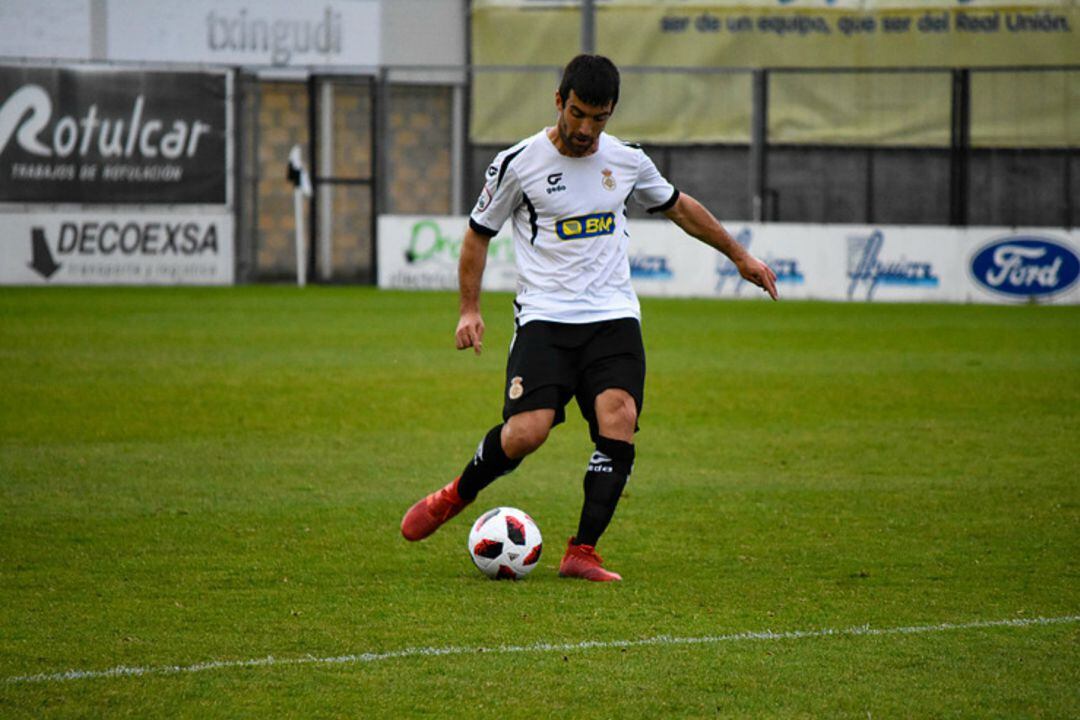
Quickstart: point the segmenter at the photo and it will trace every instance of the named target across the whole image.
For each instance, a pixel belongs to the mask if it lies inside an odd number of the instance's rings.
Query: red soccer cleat
[[[596,551],[594,546],[588,545],[573,545],[574,538],[571,538],[566,552],[560,564],[559,571],[559,576],[578,578],[599,582],[612,581],[618,581],[622,579],[619,574],[606,570],[602,567],[603,561]]]
[[[458,493],[457,488],[460,476],[443,488],[430,494],[413,505],[402,518],[401,529],[402,534],[408,541],[419,541],[431,535],[443,524],[455,516],[471,502],[463,500]]]

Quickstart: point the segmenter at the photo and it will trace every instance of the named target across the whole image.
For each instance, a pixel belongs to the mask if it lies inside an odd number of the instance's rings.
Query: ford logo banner
[[[997,240],[983,247],[972,256],[970,269],[975,281],[990,291],[1017,298],[1051,295],[1064,291],[1075,283],[1080,275],[1080,258],[1067,246],[1050,239],[1034,236],[1014,236]]]

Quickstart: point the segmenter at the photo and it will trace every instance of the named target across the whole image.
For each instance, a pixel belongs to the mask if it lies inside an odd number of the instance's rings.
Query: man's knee
[[[519,459],[535,451],[546,441],[554,421],[555,411],[548,408],[520,413],[512,416],[503,426],[501,437],[504,452],[509,458]]]
[[[597,396],[595,403],[597,421],[601,435],[606,437],[631,442],[636,429],[637,415],[637,407],[634,399],[626,390],[612,388],[604,391]]]

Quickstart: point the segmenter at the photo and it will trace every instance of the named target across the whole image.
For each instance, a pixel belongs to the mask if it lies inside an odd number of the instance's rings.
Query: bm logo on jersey
[[[559,238],[563,240],[571,240],[594,237],[614,233],[615,213],[608,212],[606,213],[598,213],[559,220],[556,224],[556,231]]]

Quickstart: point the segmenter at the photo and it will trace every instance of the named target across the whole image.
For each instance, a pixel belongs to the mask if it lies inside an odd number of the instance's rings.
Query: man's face
[[[556,106],[559,114],[557,128],[560,139],[569,153],[575,156],[581,156],[589,153],[598,139],[613,111],[614,104],[610,102],[603,107],[588,104],[579,99],[572,89],[566,101],[556,91]]]

